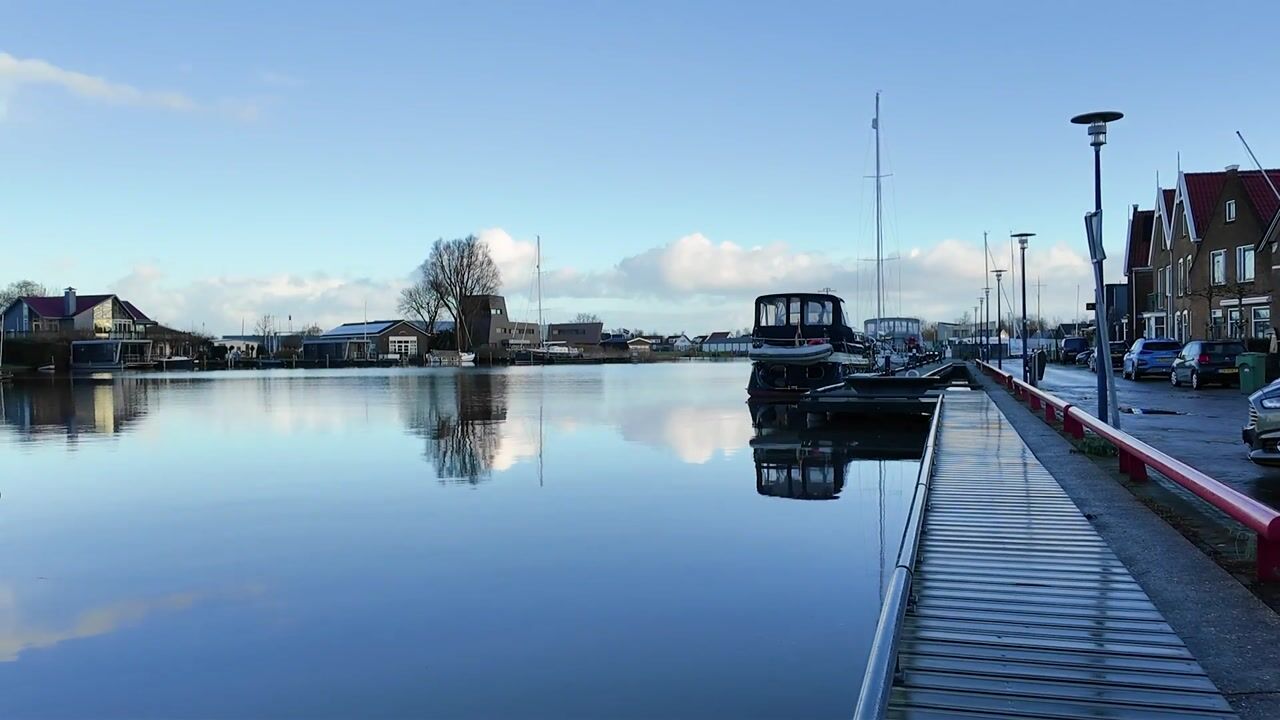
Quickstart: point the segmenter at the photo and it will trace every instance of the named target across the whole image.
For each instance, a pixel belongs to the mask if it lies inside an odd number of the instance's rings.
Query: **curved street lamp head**
[[[1036,235],[1035,233],[1021,232],[1023,233],[1015,233],[1011,234],[1011,237],[1017,239],[1020,248],[1025,249],[1027,246],[1029,238],[1030,238]]]
[[[1074,124],[1088,125],[1088,133],[1091,139],[1090,145],[1098,149],[1106,143],[1106,124],[1121,119],[1124,114],[1116,111],[1099,111],[1075,116],[1070,120]]]

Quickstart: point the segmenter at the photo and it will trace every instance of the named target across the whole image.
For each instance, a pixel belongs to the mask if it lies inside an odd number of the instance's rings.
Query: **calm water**
[[[850,437],[769,416],[776,427],[756,434],[745,398],[745,364],[711,364],[401,371],[217,373],[121,378],[111,382],[49,381],[3,388],[0,465],[0,717],[407,717],[462,718],[846,717],[852,710],[878,608],[884,565],[892,563],[917,466],[914,460],[872,458],[911,456],[911,439]]]

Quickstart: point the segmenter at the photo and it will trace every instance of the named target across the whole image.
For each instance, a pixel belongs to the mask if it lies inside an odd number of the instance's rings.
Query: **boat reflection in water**
[[[886,425],[880,422],[875,429],[814,421],[813,416],[786,405],[760,405],[750,404],[756,434],[750,443],[754,459],[757,493],[766,496],[806,500],[836,500],[844,488],[851,464],[857,461],[890,461],[917,460],[922,456],[928,428],[927,423],[903,422]]]

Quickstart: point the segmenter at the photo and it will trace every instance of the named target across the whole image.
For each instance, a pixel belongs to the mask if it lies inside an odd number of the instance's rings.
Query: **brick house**
[[[1127,279],[1128,303],[1130,311],[1126,314],[1124,340],[1131,341],[1140,337],[1156,337],[1148,331],[1146,320],[1150,313],[1149,305],[1153,291],[1153,272],[1151,266],[1151,247],[1155,217],[1155,210],[1142,210],[1135,204],[1131,210],[1126,246],[1124,273]]]
[[[1174,278],[1172,261],[1171,244],[1176,188],[1158,188],[1152,221],[1149,259],[1147,265],[1151,269],[1152,291],[1145,304],[1140,304],[1138,313],[1144,324],[1143,336],[1148,338],[1169,337],[1173,326],[1172,319],[1173,284]]]
[[[1236,337],[1266,338],[1272,331],[1272,249],[1263,239],[1276,217],[1280,203],[1259,171],[1241,171],[1232,165],[1222,172],[1180,173],[1175,231],[1176,292],[1174,324],[1177,339]],[[1280,186],[1280,170],[1268,170],[1273,182]]]

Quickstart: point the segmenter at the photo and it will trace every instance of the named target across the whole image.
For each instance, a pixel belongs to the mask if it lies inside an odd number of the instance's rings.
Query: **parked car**
[[[1060,344],[1060,356],[1063,362],[1067,364],[1074,363],[1079,355],[1083,352],[1089,349],[1089,344],[1087,339],[1083,337],[1065,337]]]
[[[1085,349],[1076,354],[1073,361],[1076,366],[1088,366],[1094,353],[1093,349]]]
[[[1109,343],[1109,353],[1113,369],[1123,367],[1123,360],[1127,350],[1127,346],[1125,342],[1121,341],[1113,341]],[[1091,371],[1096,373],[1098,370],[1095,351],[1089,358],[1088,365]]]
[[[1280,379],[1266,386],[1249,396],[1249,419],[1242,431],[1243,440],[1249,449],[1249,459],[1258,465],[1280,466]]]
[[[1170,374],[1171,385],[1177,387],[1186,382],[1194,389],[1198,389],[1209,383],[1215,383],[1227,386],[1239,386],[1240,378],[1236,363],[1236,355],[1246,351],[1243,343],[1236,341],[1193,341],[1184,346],[1173,362]]]
[[[1124,356],[1122,364],[1122,374],[1126,379],[1137,380],[1147,374],[1158,374],[1166,377],[1171,370],[1174,361],[1182,347],[1181,343],[1171,339],[1163,338],[1148,339],[1144,338],[1137,340]]]

